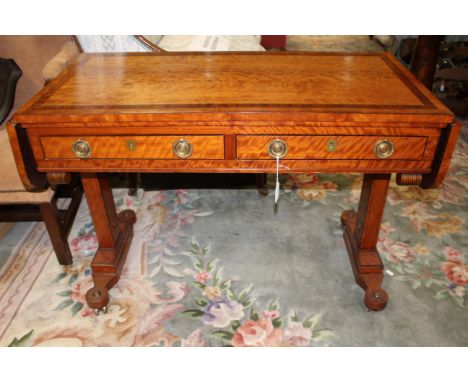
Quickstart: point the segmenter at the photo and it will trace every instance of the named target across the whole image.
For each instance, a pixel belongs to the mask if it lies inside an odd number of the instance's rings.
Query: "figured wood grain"
[[[32,129],[28,129],[28,134],[31,141],[38,136],[92,136],[105,135],[109,136],[116,135],[193,135],[253,135],[257,134],[268,135],[381,135],[406,136],[424,136],[439,137],[441,128],[437,126],[418,125],[401,127],[389,125],[381,126],[342,126],[336,123],[330,126],[315,126],[311,125],[275,123],[255,124],[243,123],[239,125],[223,124],[209,125],[205,124],[197,125],[193,123],[174,123],[168,124],[159,124],[154,126],[123,124],[110,126],[104,125],[96,126],[92,123],[73,124],[72,126],[59,124],[35,125]],[[26,127],[32,125],[22,125]]]
[[[157,159],[176,159],[177,157],[173,151],[173,146],[179,139],[187,139],[192,145],[192,154],[188,159],[224,159],[224,136],[192,136],[188,135],[178,136],[91,136],[82,135],[78,137],[48,136],[41,138],[41,142],[44,152],[44,157],[48,159],[76,159],[77,157],[72,150],[73,143],[80,139],[85,140],[91,146],[91,153],[90,158],[109,159],[125,158],[142,159],[148,158]]]
[[[369,309],[376,310],[381,310],[385,308],[388,300],[388,295],[381,286],[383,279],[383,271],[384,267],[376,247],[388,189],[390,180],[390,174],[366,174],[363,180],[363,184],[357,212],[352,211],[344,211],[341,217],[341,221],[344,227],[344,237],[345,241],[356,282],[365,290],[365,295],[364,302]]]
[[[80,68],[80,72],[64,83],[58,91],[43,102],[41,108],[67,107],[74,108],[90,107],[94,109],[112,107],[126,108],[139,107],[205,107],[239,105],[253,106],[284,105],[338,107],[349,105],[356,107],[372,106],[424,108],[426,99],[408,89],[380,55],[349,55],[345,56],[327,55],[270,55],[266,54],[248,55],[204,55],[112,56],[93,56]]]
[[[432,136],[429,136],[427,140],[425,149],[424,151],[423,160],[431,160],[433,159],[436,152],[437,147],[439,139],[440,139],[440,135],[436,137]],[[442,132],[445,130],[441,130]]]
[[[108,178],[94,173],[82,174],[81,178],[86,197],[89,207],[92,212],[93,221],[98,241],[101,247],[106,248],[113,248],[116,246],[120,227],[116,224],[111,224],[112,221],[117,221],[117,216],[111,192],[110,184]],[[103,263],[112,263],[115,255],[109,251],[104,251],[100,260]]]
[[[444,123],[398,122],[381,122],[377,121],[365,122],[350,122],[343,121],[337,116],[337,121],[333,122],[313,121],[278,121],[274,119],[267,121],[240,121],[236,120],[226,121],[217,121],[215,117],[212,121],[187,121],[183,118],[167,121],[152,121],[144,122],[138,121],[136,116],[135,120],[126,122],[112,121],[94,121],[88,120],[85,122],[47,122],[49,123],[38,122],[30,125],[28,124],[22,125],[26,128],[30,127],[46,132],[50,129],[65,128],[69,131],[74,128],[94,128],[94,133],[98,127],[100,135],[106,129],[118,127],[121,128],[131,128],[133,133],[150,129],[169,129],[173,128],[196,129],[225,129],[231,129],[231,133],[243,132],[243,129],[260,129],[271,128],[294,129],[325,129],[329,128],[338,129],[347,128],[350,135],[354,129],[376,129],[383,128],[387,129],[402,128],[409,132],[407,134],[414,134],[414,129],[427,129],[431,131],[435,129],[441,129],[448,126]],[[291,130],[290,134],[295,134]]]
[[[10,144],[15,161],[19,176],[23,184],[27,190],[32,190],[37,188],[31,181],[28,176],[25,162],[21,151],[20,144],[15,128],[14,124],[9,121],[6,123],[6,127],[9,138]]]
[[[125,210],[117,214],[109,179],[101,174],[86,173],[81,175],[81,177],[94,227],[99,246],[91,264],[93,281],[94,285],[86,294],[86,301],[91,308],[98,309],[105,307],[109,301],[109,295],[108,291],[116,284],[119,279],[133,235],[133,226],[136,220],[136,216],[133,210]]]
[[[390,174],[383,174],[381,175],[366,175],[363,181],[363,185],[357,212],[356,239],[361,250],[375,250],[380,229],[380,223],[383,215],[386,197],[389,185],[390,178]],[[372,256],[368,265],[377,260],[376,258]],[[361,262],[367,259],[363,256]]]
[[[197,120],[262,120],[269,119],[290,120],[305,118],[309,120],[374,121],[417,122],[451,122],[451,112],[427,91],[387,53],[349,53],[345,54],[300,52],[292,53],[250,53],[224,53],[108,54],[86,54],[60,77],[45,88],[35,99],[20,110],[16,116],[17,122],[70,122],[83,120],[92,121],[138,120],[150,121],[178,119]]]
[[[7,132],[9,139],[11,148],[19,176],[26,190],[33,191],[43,190],[49,187],[48,186],[46,175],[38,172],[37,169],[36,162],[30,142],[28,139],[26,131],[19,126],[9,121],[6,124]]]
[[[183,121],[191,123],[196,122],[216,122],[220,123],[237,121],[241,122],[269,122],[274,121],[278,123],[293,122],[340,123],[348,123],[349,125],[375,123],[384,124],[401,122],[407,124],[419,123],[430,124],[435,124],[442,128],[453,121],[453,115],[449,115],[434,113],[423,114],[401,113],[373,113],[371,108],[360,114],[351,108],[340,110],[340,113],[331,113],[319,108],[312,111],[303,111],[291,106],[287,112],[283,109],[270,108],[269,111],[260,112],[248,107],[242,108],[225,108],[224,111],[212,110],[208,113],[201,110],[184,111],[163,113],[147,113],[144,109],[136,110],[132,113],[124,113],[118,114],[110,109],[107,114],[95,112],[91,110],[82,111],[78,109],[74,111],[70,110],[67,114],[38,113],[18,114],[14,119],[14,123],[27,123],[25,127],[34,128],[35,123],[84,123],[91,124],[104,122],[108,124],[130,124],[135,122],[140,123]]]
[[[424,175],[421,184],[421,188],[434,188],[440,186],[444,179],[449,169],[452,156],[455,149],[458,137],[461,127],[461,123],[457,122],[448,126],[446,129],[442,130],[441,136],[439,140],[432,166],[432,170],[430,174]]]
[[[66,160],[60,159],[54,160],[49,159],[45,160],[38,160],[38,167],[39,171],[97,172],[138,172],[155,173],[159,172],[202,173],[276,173],[276,161],[272,160],[194,160],[164,159],[160,160],[152,159],[87,159],[83,160],[75,159]],[[297,173],[316,172],[349,172],[372,173],[400,172],[405,173],[427,173],[431,171],[432,160],[422,160],[418,161],[406,160],[384,160],[380,159],[372,160],[281,160],[285,172]]]
[[[387,139],[394,144],[394,153],[388,158],[383,160],[393,160],[397,159],[412,160],[420,160],[423,156],[427,139],[426,137],[362,136],[336,136],[332,135],[328,136],[261,136],[243,135],[237,137],[237,159],[273,159],[268,152],[268,147],[271,142],[276,139],[280,139],[287,143],[288,149],[287,155],[282,159],[333,159],[337,160],[352,159],[377,159],[374,149],[377,142],[383,139]],[[336,146],[335,151],[329,151],[326,144],[330,141],[334,141]]]
[[[235,135],[227,134],[224,139],[225,143],[225,158],[229,160],[231,160],[235,159],[236,155],[236,137]]]

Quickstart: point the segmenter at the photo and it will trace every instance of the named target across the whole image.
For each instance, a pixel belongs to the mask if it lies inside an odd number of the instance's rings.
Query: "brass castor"
[[[108,311],[107,306],[104,306],[104,307],[97,309],[99,308],[94,309],[95,315],[98,316],[102,311],[105,314],[107,314]]]
[[[136,215],[134,211],[129,209],[119,212],[118,217],[118,218],[120,222],[132,225],[135,224],[136,220]]]
[[[263,197],[267,196],[269,192],[267,187],[263,187],[261,188],[257,188],[258,194]]]
[[[378,311],[382,310],[386,307],[388,300],[388,294],[384,289],[380,288],[371,288],[366,291],[364,301],[365,305],[367,306],[369,310]]]
[[[136,196],[138,193],[138,189],[134,188],[130,188],[128,191],[128,195],[131,196]]]
[[[268,195],[269,191],[268,192],[267,179],[267,175],[263,173],[259,174],[256,174],[256,179],[257,191],[260,196],[264,197]]]
[[[347,211],[343,211],[340,218],[341,222],[342,225],[346,225],[348,223],[352,220],[356,218],[356,212],[353,210],[345,210]]]
[[[90,308],[95,309],[95,313],[98,310],[105,310],[109,302],[109,294],[107,290],[95,286],[87,291],[86,296],[86,300]]]

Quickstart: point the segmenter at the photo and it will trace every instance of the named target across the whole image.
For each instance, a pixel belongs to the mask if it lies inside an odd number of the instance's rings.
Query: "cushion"
[[[163,35],[143,35],[144,39],[145,38],[153,44],[157,46],[158,46],[160,42],[163,37]]]
[[[50,202],[54,194],[54,193],[50,188],[44,191],[34,192],[26,191],[18,173],[6,129],[2,129],[0,132],[0,164],[2,167],[0,172],[2,175],[0,178],[0,204],[31,204],[46,203]]]
[[[42,75],[45,81],[49,81],[53,79],[67,66],[68,66],[72,59],[80,54],[80,52],[74,41],[69,40],[65,43],[60,50],[43,68]]]
[[[167,51],[262,51],[266,50],[260,45],[260,36],[249,35],[227,36],[220,35],[204,36],[183,35],[177,36],[165,35],[158,44],[159,47]]]
[[[83,51],[87,53],[106,52],[148,52],[152,50],[145,45],[145,44],[132,35],[75,35]]]

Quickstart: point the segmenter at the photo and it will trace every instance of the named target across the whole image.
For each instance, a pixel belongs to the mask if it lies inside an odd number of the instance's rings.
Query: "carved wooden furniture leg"
[[[377,251],[376,246],[385,204],[390,178],[390,174],[366,174],[364,178],[361,195],[357,212],[351,210],[342,212],[341,221],[344,227],[344,237],[348,253],[356,281],[365,291],[365,295],[364,302],[369,309],[378,311],[384,309],[388,300],[388,294],[380,287],[383,280],[383,264]]]
[[[81,176],[83,185],[89,208],[93,221],[99,246],[91,265],[93,275],[94,287],[89,290],[86,295],[86,299],[89,307],[94,308],[97,314],[101,309],[105,311],[109,300],[109,296],[108,291],[118,282],[133,235],[133,225],[136,220],[135,213],[129,209],[121,212],[117,215],[112,193],[108,179],[104,175],[92,173],[83,173]]]
[[[53,198],[49,203],[41,203],[38,205],[40,214],[39,220],[43,220],[46,226],[50,239],[58,260],[61,265],[71,265],[73,262],[72,256],[68,242],[68,237],[81,202],[83,191],[79,180],[75,177],[70,185],[67,185],[64,195],[60,195],[64,191],[61,187],[57,189]],[[57,200],[60,196],[67,197],[72,197],[69,206],[65,209],[59,209],[57,205]]]
[[[58,261],[61,265],[71,265],[73,261],[72,255],[67,241],[68,233],[57,208],[55,201],[51,203],[43,203],[39,204],[40,213],[48,231],[52,245],[56,254]]]
[[[255,175],[257,176],[256,177],[257,190],[260,196],[266,196],[268,195],[267,178],[267,174],[265,173],[259,173]]]
[[[138,173],[129,173],[127,174],[128,180],[128,189],[129,187],[128,194],[130,196],[136,196],[138,192],[138,187],[139,179]]]
[[[411,61],[410,71],[430,90],[432,89],[439,51],[439,46],[443,39],[443,36],[437,35],[423,35],[418,37]]]

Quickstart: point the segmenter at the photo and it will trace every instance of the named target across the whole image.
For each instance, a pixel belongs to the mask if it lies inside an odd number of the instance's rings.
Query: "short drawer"
[[[224,139],[223,135],[198,136],[157,135],[159,136],[97,136],[67,137],[47,136],[41,137],[41,142],[44,153],[46,159],[75,159],[79,158],[100,159],[224,159]]]
[[[379,136],[330,136],[318,135],[272,136],[246,135],[244,136],[237,136],[236,141],[237,145],[236,150],[238,159],[253,160],[273,159],[269,149],[270,145],[275,143],[279,144],[279,150],[286,146],[286,153],[282,158],[287,159],[301,160],[320,159],[354,159],[359,160],[388,159],[411,160],[423,160],[427,137]]]

